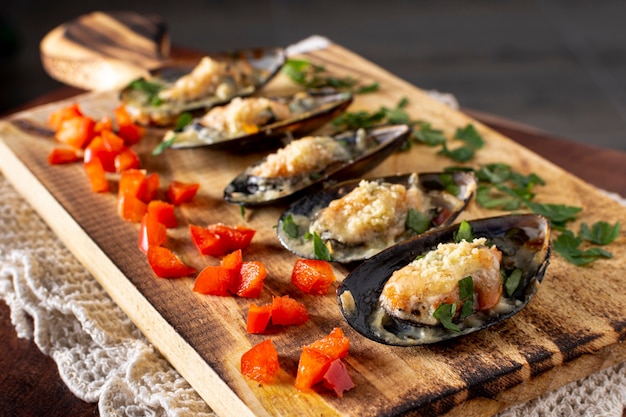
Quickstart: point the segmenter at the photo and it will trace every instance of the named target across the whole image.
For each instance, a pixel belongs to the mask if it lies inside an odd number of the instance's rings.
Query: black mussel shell
[[[286,54],[283,48],[274,47],[272,48],[254,48],[206,55],[214,59],[231,63],[242,61],[249,63],[252,68],[250,76],[250,83],[242,86],[237,86],[230,95],[223,97],[210,95],[189,101],[175,101],[171,102],[155,99],[154,88],[165,88],[171,85],[179,78],[191,72],[198,63],[200,59],[175,61],[151,71],[151,77],[147,80],[143,78],[132,82],[120,92],[120,99],[135,122],[146,125],[167,126],[174,125],[182,113],[202,109],[208,109],[214,106],[226,103],[235,97],[245,97],[254,93],[268,82],[280,71],[286,60]]]
[[[485,313],[476,313],[466,319],[468,324],[461,327],[460,331],[449,330],[441,326],[424,326],[396,319],[383,312],[379,305],[379,297],[386,282],[395,271],[405,266],[421,255],[436,248],[439,243],[452,242],[459,227],[458,224],[434,230],[398,244],[363,262],[346,277],[337,289],[337,297],[340,309],[344,317],[351,326],[365,337],[383,344],[402,346],[411,346],[434,343],[450,339],[486,328],[513,316],[525,306],[536,292],[548,265],[551,248],[550,243],[550,228],[548,220],[542,216],[531,214],[522,214],[488,218],[470,221],[474,237],[485,237],[502,252],[501,271],[507,274],[517,268],[523,270],[519,286],[509,298],[503,291],[504,306],[497,306]]]
[[[321,188],[326,181],[341,181],[350,178],[358,177],[377,166],[402,145],[411,134],[411,127],[407,125],[390,125],[343,132],[332,136],[332,138],[346,148],[351,155],[351,159],[345,162],[337,162],[319,171],[295,177],[287,177],[266,178],[248,174],[252,168],[264,162],[265,158],[251,166],[235,178],[224,190],[224,199],[228,202],[248,206],[258,206],[285,202],[298,197],[305,191],[310,192],[317,188]],[[366,144],[364,149],[361,144]]]
[[[431,199],[432,205],[426,214],[432,218],[430,228],[450,225],[465,208],[475,194],[477,184],[473,172],[459,172],[423,173],[414,173],[368,179],[383,184],[399,184],[407,187],[416,186]],[[290,205],[282,214],[279,220],[277,230],[278,238],[284,247],[298,256],[311,259],[316,259],[313,240],[308,236],[309,228],[318,213],[332,202],[344,196],[357,187],[361,179],[347,181],[327,187],[313,194],[308,194]],[[397,237],[394,242],[371,240],[359,245],[349,245],[321,236],[324,243],[332,246],[332,260],[336,262],[347,263],[366,259],[394,244],[417,235],[408,228],[405,232]],[[292,229],[297,226],[297,233]]]
[[[282,141],[288,135],[297,137],[314,131],[338,116],[346,110],[353,101],[353,96],[349,93],[337,93],[311,92],[304,95],[300,94],[289,96],[268,98],[289,105],[294,113],[292,118],[274,122],[259,127],[258,132],[232,137],[220,137],[219,132],[212,131],[201,124],[197,118],[180,133],[168,132],[164,140],[173,135],[177,135],[170,147],[174,149],[194,147],[204,147],[216,150],[221,150],[237,152],[249,152],[275,148],[282,145]]]

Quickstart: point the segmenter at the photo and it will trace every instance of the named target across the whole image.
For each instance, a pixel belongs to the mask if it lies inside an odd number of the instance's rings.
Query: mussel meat
[[[432,228],[451,224],[468,204],[476,192],[477,184],[473,172],[414,173],[369,179],[351,180],[328,187],[303,197],[289,206],[282,214],[278,222],[277,233],[283,246],[298,256],[312,259],[316,258],[314,240],[311,236],[317,235],[329,250],[333,261],[345,263],[366,259],[395,244]]]
[[[224,190],[224,199],[228,202],[248,206],[263,205],[282,202],[296,197],[306,190],[310,190],[314,187],[320,187],[327,181],[338,181],[359,176],[375,167],[402,145],[411,133],[411,127],[407,125],[390,125],[344,132],[329,136],[310,136],[293,140],[286,146],[271,154],[249,167],[232,181]]]
[[[213,107],[204,116],[195,119],[180,131],[169,130],[162,140],[172,148],[185,148],[203,146],[218,150],[259,150],[280,146],[280,141],[286,135],[298,136],[310,133],[344,112],[354,99],[350,93],[300,92],[290,96],[280,97],[236,97],[226,105]]]
[[[341,312],[350,325],[365,337],[383,344],[409,346],[435,343],[481,330],[513,316],[525,306],[536,292],[548,266],[551,248],[549,221],[543,216],[532,214],[518,214],[480,219],[433,230],[393,246],[363,262],[346,277],[337,289],[337,296]]]
[[[200,109],[207,109],[217,105],[226,103],[235,97],[249,96],[264,85],[275,76],[285,63],[286,55],[282,48],[258,48],[205,56],[199,60],[174,62],[151,71],[151,77],[136,79],[121,91],[120,99],[135,122],[140,124],[163,126],[173,125],[179,116],[184,112]]]

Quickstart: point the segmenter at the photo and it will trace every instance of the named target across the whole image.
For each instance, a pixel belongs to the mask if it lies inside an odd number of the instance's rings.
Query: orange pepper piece
[[[49,117],[47,122],[49,127],[56,131],[60,128],[63,121],[70,119],[77,116],[83,116],[83,114],[78,104],[79,103],[73,103],[65,107],[59,109],[51,113]]]
[[[164,278],[175,278],[188,276],[195,273],[195,268],[188,266],[174,253],[169,249],[162,246],[150,246],[147,253],[148,262],[157,276]]]
[[[172,181],[169,185],[167,191],[167,195],[168,199],[172,204],[177,205],[190,201],[194,198],[199,188],[199,183],[188,183],[177,181]]]
[[[220,256],[228,252],[228,248],[223,240],[219,236],[200,226],[191,224],[189,227],[191,237],[194,244],[198,250],[202,255]]]
[[[161,246],[166,240],[167,234],[165,225],[159,222],[157,218],[148,212],[143,216],[139,233],[138,242],[139,248],[145,253],[147,253],[150,246]]]
[[[205,294],[221,296],[225,296],[229,295],[229,289],[234,281],[236,280],[236,271],[217,265],[210,265],[203,268],[198,275],[194,284],[193,290],[200,293]]]
[[[321,260],[297,259],[292,270],[291,280],[294,285],[302,291],[309,294],[323,295],[328,293],[329,288],[336,279],[331,265],[326,261]]]
[[[99,159],[93,159],[92,161],[82,163],[90,183],[91,187],[94,192],[105,192],[109,190],[109,183],[106,177],[106,173]]]
[[[60,142],[76,148],[85,148],[93,138],[95,135],[94,131],[95,123],[93,119],[85,116],[76,116],[71,118],[63,120],[55,133],[55,139]]]
[[[309,315],[305,305],[289,297],[289,295],[283,296],[274,296],[271,305],[271,319],[273,324],[282,325],[300,325],[308,321]]]
[[[114,161],[115,171],[120,172],[125,171],[129,169],[139,169],[141,164],[138,155],[131,148],[125,147],[115,157]]]
[[[246,298],[258,298],[262,292],[263,286],[267,273],[263,264],[258,261],[248,261],[242,263],[239,273],[235,292],[238,296]]]
[[[258,382],[265,383],[269,383],[273,381],[280,368],[278,360],[278,355],[271,338],[259,343],[243,354],[241,358],[241,370],[242,374]]]
[[[174,206],[171,204],[161,200],[153,200],[148,203],[147,209],[148,213],[153,216],[161,223],[167,228],[173,228],[177,226],[177,220],[175,215]]]
[[[247,333],[252,334],[259,334],[263,333],[266,329],[269,323],[271,316],[272,308],[271,304],[261,306],[251,303],[247,315],[247,322],[246,329]]]
[[[49,164],[53,165],[70,163],[80,161],[82,157],[81,153],[77,149],[73,148],[72,149],[55,147],[51,151],[48,155],[47,159]]]

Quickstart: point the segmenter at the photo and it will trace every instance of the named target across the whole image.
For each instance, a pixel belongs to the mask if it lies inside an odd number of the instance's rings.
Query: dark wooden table
[[[5,302],[0,302],[0,375],[0,416],[89,416],[98,415],[97,405],[84,402],[74,396],[60,379],[54,361],[40,352],[32,341],[17,338],[15,331],[11,323],[9,309]],[[466,109],[466,113],[507,136],[584,180],[605,190],[626,196],[626,152],[601,148],[577,143],[550,135],[539,130],[491,115]],[[62,88],[25,105],[18,110],[70,97],[81,91],[70,88]]]

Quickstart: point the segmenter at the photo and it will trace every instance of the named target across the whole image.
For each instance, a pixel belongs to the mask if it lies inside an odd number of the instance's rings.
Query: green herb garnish
[[[450,158],[458,162],[467,162],[473,158],[477,150],[481,149],[484,145],[484,140],[472,124],[469,124],[463,128],[457,128],[454,138],[464,142],[466,144],[449,151],[446,141],[441,143],[442,148],[439,152],[439,154]]]
[[[561,204],[542,204],[529,201],[525,201],[526,206],[534,213],[542,215],[549,219],[550,222],[553,227],[558,230],[563,230],[568,222],[575,220],[578,213],[582,211],[582,207],[569,206]]]
[[[515,292],[519,286],[521,281],[522,275],[522,269],[516,268],[508,277],[504,277],[504,286],[508,297],[512,297]]]
[[[244,218],[245,220],[245,207],[242,205],[240,205],[240,214],[243,220]]]
[[[299,235],[299,228],[298,226],[293,219],[293,217],[290,213],[283,221],[283,230],[287,235],[288,236],[293,239],[297,238]]]
[[[591,228],[585,223],[581,224],[579,235],[584,239],[598,245],[606,245],[614,241],[619,234],[620,228],[620,223],[616,222],[612,227],[608,222],[600,221],[593,224]]]
[[[329,75],[325,67],[320,65],[314,64],[307,60],[299,59],[288,59],[285,63],[282,69],[283,74],[289,77],[292,81],[309,89],[319,89],[328,87],[339,90],[343,90],[358,94],[370,93],[378,90],[379,84],[376,82],[366,85],[359,85],[359,81],[349,76],[339,78]]]
[[[164,150],[168,148],[175,142],[177,138],[177,134],[173,134],[169,139],[162,141],[159,145],[154,148],[151,154],[152,156],[156,156],[161,154]]]
[[[454,242],[459,243],[464,240],[469,242],[473,241],[473,233],[472,228],[469,222],[463,220],[460,224],[458,229],[454,236]]]
[[[329,249],[319,235],[315,231],[313,234],[314,253],[317,259],[328,261],[331,261],[332,259]]]
[[[459,290],[460,300],[462,304],[460,318],[463,319],[473,314],[474,310],[474,293],[473,278],[470,276],[464,278],[459,281]]]
[[[153,106],[158,106],[164,102],[158,95],[161,90],[163,90],[164,86],[160,84],[148,81],[142,78],[132,81],[129,86],[130,88],[144,92],[147,96],[147,101]]]
[[[418,234],[422,233],[429,229],[431,225],[431,218],[427,215],[411,207],[408,212],[405,224],[406,228],[411,230]]]
[[[564,230],[553,242],[554,250],[566,259],[570,263],[580,266],[588,264],[600,258],[611,258],[612,254],[605,250],[596,247],[585,250],[580,248],[580,247],[583,242],[583,238],[579,236],[575,236],[573,232],[569,230]]]
[[[186,112],[180,115],[177,120],[176,124],[174,128],[174,132],[180,132],[188,125],[193,121],[193,117],[190,113]],[[166,149],[170,147],[175,143],[177,139],[177,135],[173,134],[169,139],[163,141],[152,151],[152,155],[156,156],[162,153]]]
[[[460,332],[459,326],[452,322],[453,319],[456,313],[456,303],[451,304],[445,303],[441,303],[433,313],[433,317],[441,322],[444,328],[454,331]]]

